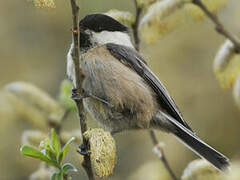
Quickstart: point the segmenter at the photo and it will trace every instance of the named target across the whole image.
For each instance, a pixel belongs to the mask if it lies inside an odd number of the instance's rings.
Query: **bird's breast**
[[[108,51],[105,46],[100,46],[102,47],[95,48],[91,50],[85,54],[82,63],[82,68],[86,76],[83,83],[83,87],[85,91],[89,92],[95,96],[105,100],[113,105],[115,111],[122,113],[122,116],[128,116],[133,121],[137,121],[132,123],[138,124],[142,126],[148,126],[150,120],[157,107],[157,102],[156,102],[154,93],[152,90],[145,82],[135,71],[123,64],[117,59],[112,56]]]

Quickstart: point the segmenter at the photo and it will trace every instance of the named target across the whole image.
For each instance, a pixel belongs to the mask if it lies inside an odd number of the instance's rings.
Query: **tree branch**
[[[165,156],[165,154],[162,148],[161,147],[160,145],[159,147],[158,141],[155,134],[153,130],[149,130],[150,136],[154,145],[155,145],[154,150],[155,153],[160,159],[163,163],[165,167],[169,173],[173,180],[178,180],[178,179],[171,168]]]
[[[201,0],[192,0],[192,3],[196,5],[200,8],[202,9],[202,10],[215,25],[216,26],[215,28],[217,32],[225,37],[231,41],[234,45],[236,53],[240,53],[240,41],[233,35],[227,30],[225,28],[223,24],[219,21],[218,17],[214,14],[203,4]]]
[[[153,130],[149,130],[150,135],[152,142],[155,147],[155,150],[158,152],[155,152],[163,163],[165,167],[169,173],[173,180],[178,180],[178,179],[175,175],[170,167],[168,162],[166,158],[162,148],[158,146],[158,141],[155,134]],[[135,44],[135,48],[138,52],[139,50],[140,44],[140,40],[138,31],[139,29],[139,25],[140,17],[142,12],[142,8],[138,7],[137,0],[134,0],[135,5],[136,13],[135,21],[132,26],[133,31],[133,35]]]
[[[72,33],[73,43],[72,58],[74,62],[75,68],[75,81],[76,79],[75,85],[77,90],[81,95],[82,89],[82,84],[84,77],[81,72],[79,60],[80,60],[79,45],[79,29],[78,24],[79,8],[76,3],[76,0],[70,0],[72,9],[72,23],[73,21]],[[82,135],[83,145],[86,148],[86,152],[90,152],[90,146],[88,140],[84,137],[83,133],[87,131],[87,127],[86,118],[83,109],[83,101],[81,100],[77,100],[79,101],[75,101],[78,109],[78,113],[80,121],[81,131]],[[86,172],[89,180],[94,180],[94,177],[92,169],[90,157],[89,153],[85,153],[84,158],[82,165]]]
[[[135,21],[132,25],[133,35],[134,36],[135,48],[138,52],[139,50],[140,42],[139,33],[138,35],[138,30],[140,18],[142,12],[142,8],[138,7],[137,2],[137,0],[134,0],[136,10],[136,14]]]

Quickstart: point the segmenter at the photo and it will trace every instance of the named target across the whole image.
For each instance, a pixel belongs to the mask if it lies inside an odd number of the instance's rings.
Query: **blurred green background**
[[[166,86],[178,105],[185,119],[202,139],[230,158],[238,159],[240,155],[240,130],[240,111],[234,103],[231,90],[223,91],[214,76],[212,65],[215,54],[224,39],[214,31],[213,25],[209,20],[197,23],[189,21],[182,27],[158,41],[157,44],[151,45],[141,44],[141,51],[148,60],[150,66]],[[1,1],[0,12],[0,83],[1,87],[13,81],[25,81],[30,82],[49,92],[53,97],[57,97],[60,83],[66,76],[66,55],[71,39],[71,14],[69,0],[56,0],[56,10],[43,10],[34,8],[32,4],[26,0]],[[21,136],[23,131],[33,127],[22,119],[11,120],[1,110],[0,115],[0,180],[24,180],[38,168],[39,162],[22,156],[19,151],[21,144]],[[113,176],[109,178],[115,180],[126,179],[144,164],[157,158],[152,152],[152,144],[146,131],[134,131],[130,132],[124,132],[115,136],[118,149],[118,162]],[[165,143],[165,153],[170,163],[177,175],[181,175],[188,162],[197,157],[170,135],[157,132],[160,141]],[[134,2],[129,0],[81,0],[81,17],[88,13],[99,12],[105,12],[113,8],[116,9],[134,11]],[[236,34],[240,35],[239,12],[240,4],[239,0],[231,0],[226,8],[220,11],[219,16],[226,27]],[[69,158],[79,169],[78,179],[87,179],[81,167],[76,155],[70,155],[76,153],[77,145],[71,151]],[[64,129],[72,129],[79,126],[76,117],[72,116],[64,125]],[[91,127],[96,126],[96,122],[90,121]],[[0,101],[0,110],[6,105]]]

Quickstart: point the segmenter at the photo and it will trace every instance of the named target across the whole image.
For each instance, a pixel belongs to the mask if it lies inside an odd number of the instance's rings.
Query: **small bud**
[[[107,177],[112,174],[116,163],[116,148],[115,141],[109,132],[107,132],[102,129],[97,128],[95,129],[89,130],[83,135],[88,139],[89,139],[90,144],[91,152],[90,156],[93,167],[97,176],[101,177],[99,178]]]
[[[122,23],[130,26],[131,25],[134,23],[134,16],[129,12],[125,11],[121,11],[114,9],[111,10],[105,13],[107,15]]]
[[[172,179],[165,167],[161,161],[151,161],[143,164],[126,179],[128,180],[172,180]]]
[[[201,0],[204,5],[212,12],[215,13],[219,12],[219,10],[226,6],[229,1],[230,0]],[[197,6],[193,4],[190,3],[185,5],[185,9],[189,15],[195,19],[196,20],[201,20],[206,16],[204,12]]]
[[[187,1],[188,0],[166,0],[162,1],[158,1],[152,4],[148,9],[146,14],[145,14],[140,22],[140,31],[143,38],[147,43],[155,43],[159,36],[160,37],[176,29],[176,27],[183,23],[184,20],[182,11],[179,11]]]
[[[158,144],[154,146],[153,150],[154,154],[156,154],[157,157],[161,159],[162,157],[162,149],[164,148],[165,144],[161,142],[159,143]]]
[[[224,177],[222,173],[215,168],[209,163],[206,160],[202,159],[197,159],[188,164],[187,168],[185,169],[181,179],[184,180],[224,180]]]
[[[240,72],[240,56],[239,54],[235,54],[235,50],[234,46],[230,40],[227,40],[221,47],[217,53],[215,58],[213,68],[214,68],[214,72],[221,86],[226,89],[232,87],[237,77]]]
[[[39,146],[40,142],[49,136],[43,132],[35,130],[27,130],[23,132],[22,137],[22,144],[26,145],[35,146],[35,147]]]

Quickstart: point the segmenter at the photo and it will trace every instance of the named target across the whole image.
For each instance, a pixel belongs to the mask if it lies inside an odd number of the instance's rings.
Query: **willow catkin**
[[[111,10],[105,13],[107,15],[124,24],[131,26],[134,22],[134,18],[133,14],[132,14],[129,12],[125,11],[121,11],[114,9]]]
[[[140,22],[140,29],[141,35],[144,41],[148,43],[152,43],[156,42],[157,39],[170,32],[171,32],[177,28],[184,20],[183,15],[181,10],[186,2],[189,2],[186,0],[165,0],[163,1],[158,1],[154,3],[148,8],[147,12],[143,17]]]
[[[28,104],[37,110],[41,111],[44,115],[45,113],[49,122],[56,124],[58,124],[61,122],[63,115],[64,117],[65,110],[60,106],[58,102],[54,99],[47,93],[34,85],[30,83],[24,82],[19,82],[21,81],[17,82],[14,82],[7,85],[6,85],[4,89],[9,92],[15,96],[20,100],[26,104]]]
[[[219,12],[219,10],[226,6],[229,1],[230,0],[201,0],[204,5],[213,13],[215,13]],[[188,14],[196,20],[201,20],[206,16],[204,12],[196,5],[192,3],[189,3],[185,5],[185,9]]]
[[[182,176],[181,180],[225,180],[223,174],[215,168],[209,163],[206,160],[202,159],[197,159],[188,164],[188,165],[184,171]]]
[[[32,0],[35,7],[39,8],[52,9],[56,8],[55,1],[53,0]]]
[[[226,41],[221,47],[217,53],[215,58],[213,67],[215,75],[221,86],[226,89],[229,88],[231,88],[235,82],[240,72],[240,55],[235,53],[235,49],[234,46],[230,40],[226,40]]]
[[[101,178],[106,177],[107,177],[112,174],[116,163],[116,146],[115,141],[111,135],[110,132],[107,132],[102,129],[98,128],[94,129],[91,129],[84,133],[84,136],[89,140],[91,152],[90,156],[93,168],[97,176]]]

